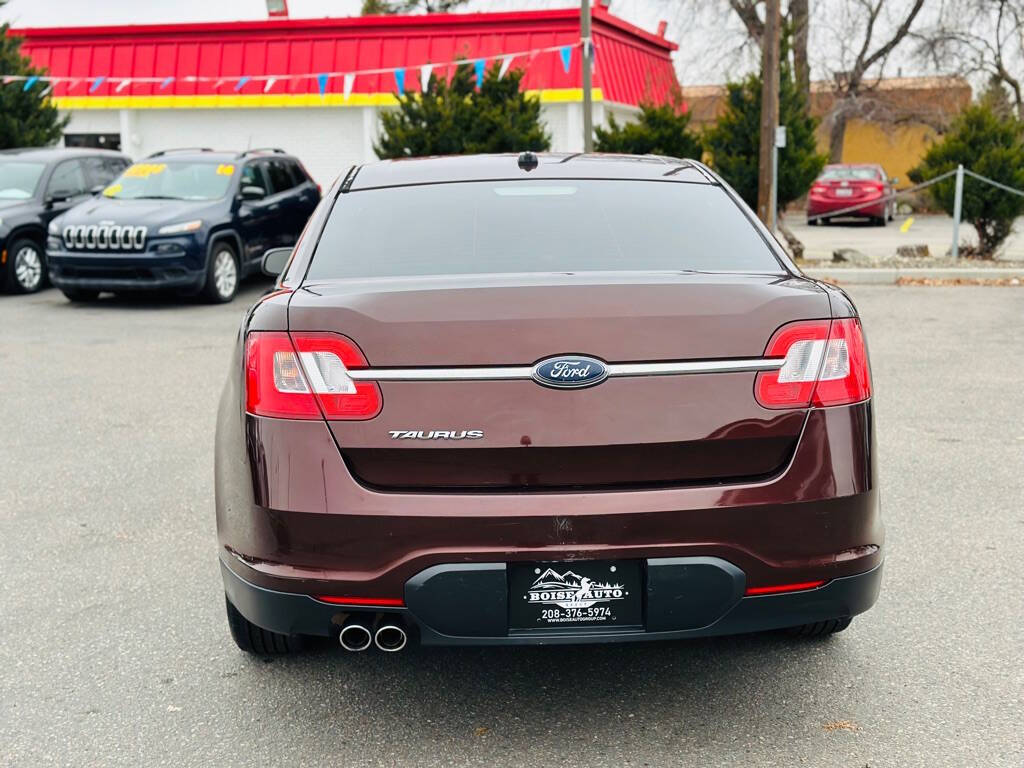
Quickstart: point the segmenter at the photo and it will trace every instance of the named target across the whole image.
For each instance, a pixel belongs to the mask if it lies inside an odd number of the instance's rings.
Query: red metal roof
[[[332,19],[278,19],[250,22],[136,26],[13,29],[25,38],[22,51],[52,76],[81,79],[77,83],[57,82],[52,93],[65,106],[85,106],[84,99],[102,100],[112,107],[116,98],[123,106],[170,97],[199,97],[224,94],[263,95],[267,82],[254,79],[235,90],[240,78],[351,72],[406,66],[405,91],[419,90],[419,65],[477,58],[568,45],[573,46],[570,70],[566,74],[558,50],[516,58],[511,67],[526,70],[523,87],[531,91],[562,90],[568,101],[581,85],[579,11],[570,9],[515,12],[356,17]],[[635,27],[596,5],[593,10],[593,31],[596,53],[594,85],[603,100],[633,105],[665,99],[678,84],[669,55],[677,46],[661,37]],[[393,73],[359,74],[353,84],[352,94],[390,94],[397,90]],[[277,81],[266,93],[280,99],[320,94],[316,77]],[[175,78],[168,83],[132,82],[119,88],[118,78]],[[342,76],[330,79],[326,90],[332,95],[342,90]],[[211,78],[198,82],[188,77]],[[94,87],[97,77],[105,80]]]

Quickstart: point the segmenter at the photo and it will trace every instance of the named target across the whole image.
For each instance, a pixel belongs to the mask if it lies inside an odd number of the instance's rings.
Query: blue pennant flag
[[[401,68],[394,71],[394,77],[398,94],[399,93],[404,93],[405,70]]]
[[[571,63],[572,51],[572,46],[564,46],[559,49],[559,53],[562,61],[563,68],[566,74],[569,72]]]
[[[29,91],[35,83],[39,80],[39,76],[30,76],[25,82],[23,86],[23,91]]]
[[[320,96],[324,96],[328,83],[329,79],[329,75],[325,73],[317,75],[318,88]]]
[[[95,92],[104,81],[106,77],[102,76],[97,76],[93,81],[89,89],[89,93]]]
[[[477,59],[474,63],[476,78],[476,87],[480,89],[484,77],[485,65],[484,59]]]
[[[239,92],[251,78],[248,76],[242,76],[238,81],[234,87],[234,92]]]
[[[162,82],[159,87],[159,90],[164,90],[173,82],[174,78],[173,76],[167,76]]]

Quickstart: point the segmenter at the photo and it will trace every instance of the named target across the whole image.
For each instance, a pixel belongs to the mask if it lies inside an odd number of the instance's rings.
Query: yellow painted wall
[[[929,126],[919,123],[909,123],[894,125],[877,124],[856,119],[849,122],[845,133],[842,162],[847,163],[880,163],[889,175],[898,177],[897,189],[909,187],[912,183],[907,176],[907,172],[918,164],[930,145],[938,136],[937,132]],[[818,143],[820,151],[828,153],[828,132],[819,128]]]

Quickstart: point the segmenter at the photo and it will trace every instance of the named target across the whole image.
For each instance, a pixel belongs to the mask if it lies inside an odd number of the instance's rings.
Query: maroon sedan
[[[876,480],[870,373],[864,335],[856,310],[842,290],[804,277],[733,191],[703,164],[683,159],[526,154],[380,162],[351,169],[324,197],[291,256],[271,251],[264,260],[267,271],[283,270],[277,290],[260,300],[243,321],[218,416],[216,459],[217,526],[230,629],[241,649],[259,653],[289,652],[306,636],[331,636],[349,651],[398,651],[412,640],[431,645],[557,644],[685,638],[787,628],[806,636],[837,632],[876,601],[881,578],[883,537]]]
[[[810,189],[807,205],[808,223],[812,225],[831,221],[835,218],[865,218],[875,225],[883,226],[894,217],[895,203],[891,198],[896,179],[890,179],[879,164],[836,164],[826,166]]]

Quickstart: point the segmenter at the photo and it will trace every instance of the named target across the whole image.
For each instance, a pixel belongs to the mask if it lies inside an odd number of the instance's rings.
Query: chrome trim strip
[[[348,374],[352,380],[395,381],[455,381],[532,379],[533,366],[511,367],[420,368],[394,369],[349,369]],[[782,367],[784,359],[752,358],[748,359],[652,363],[607,364],[608,377],[626,376],[686,375],[712,373],[751,372],[777,370]]]

